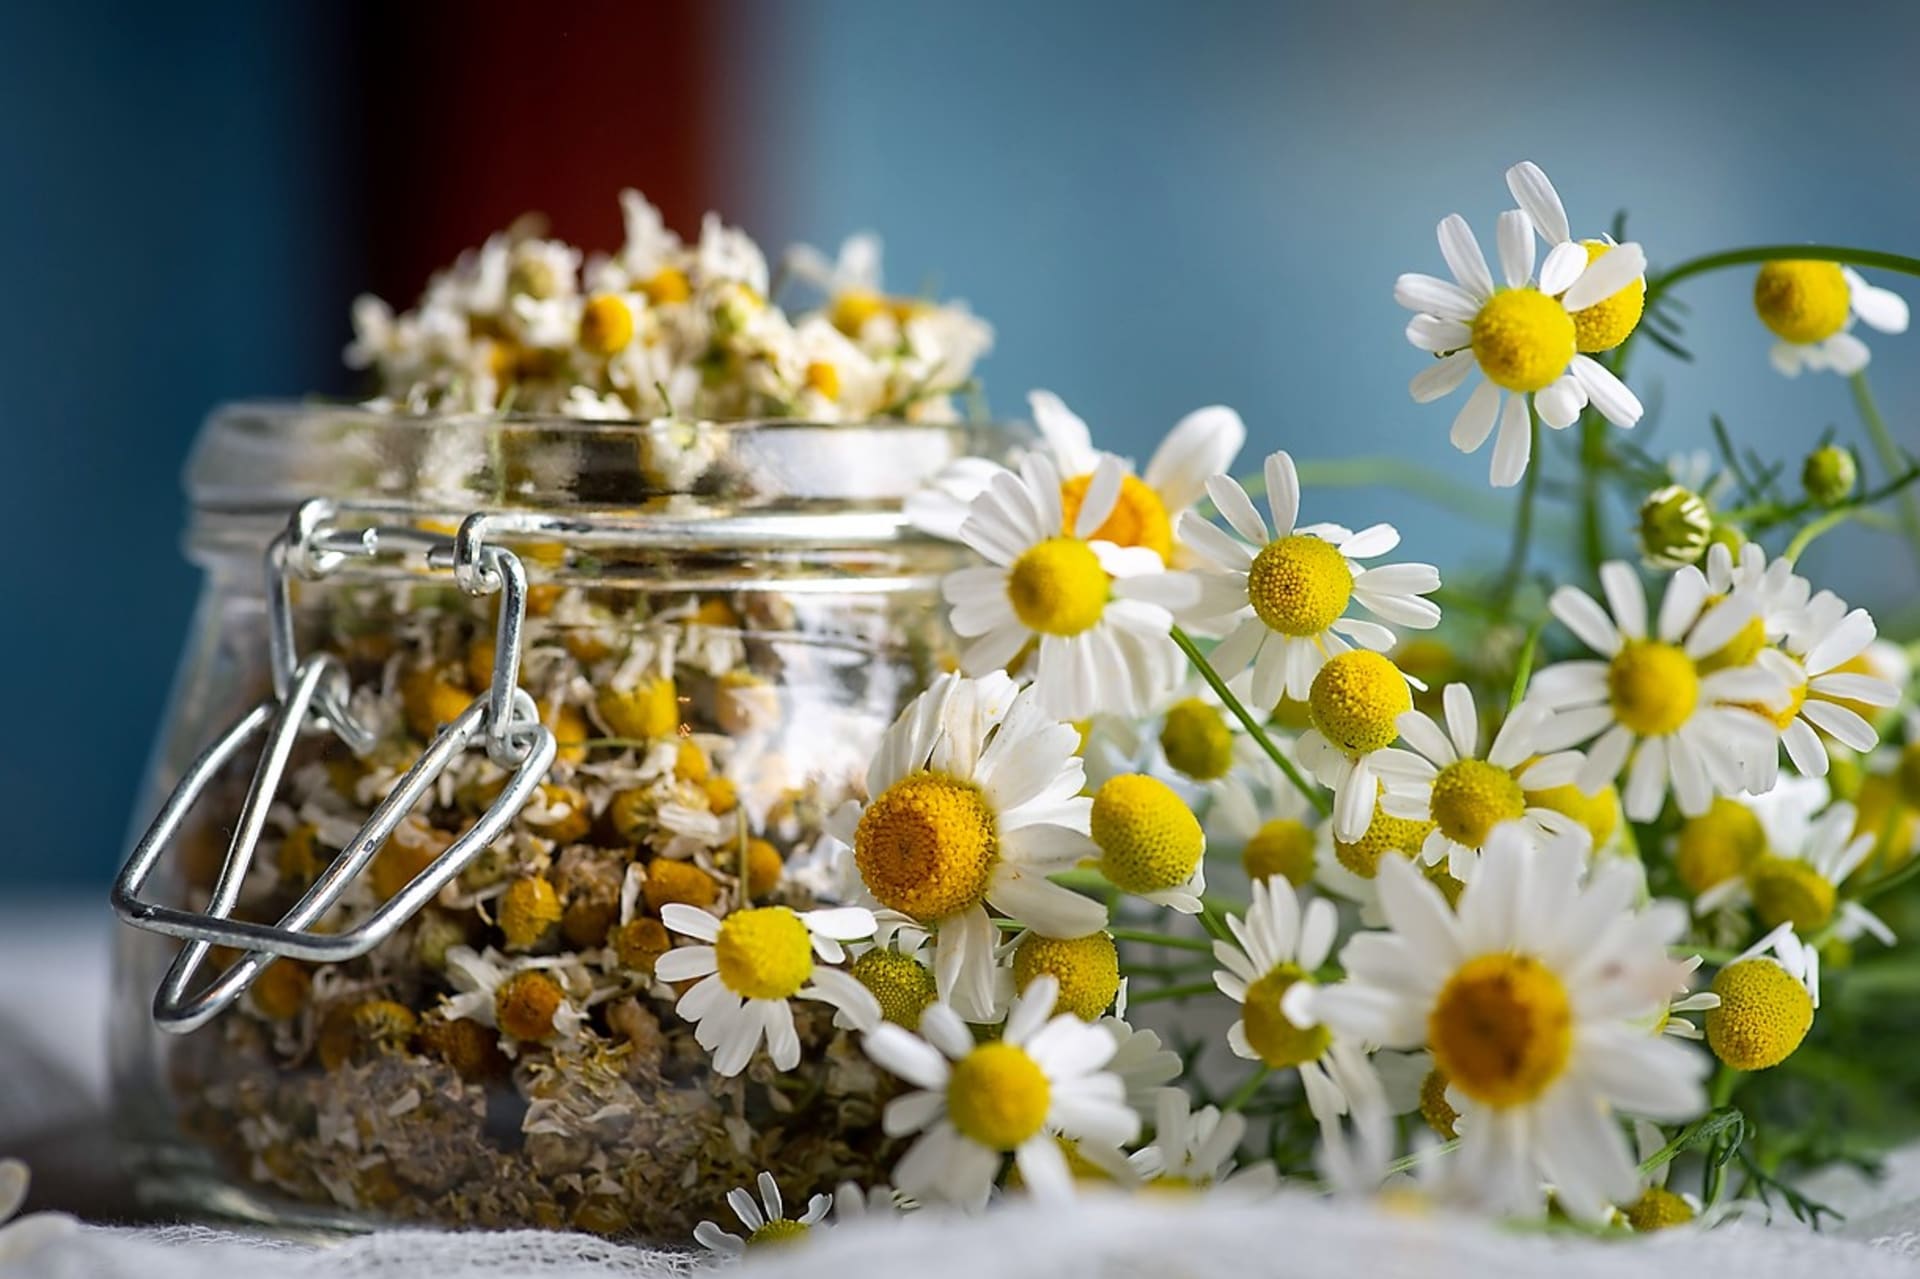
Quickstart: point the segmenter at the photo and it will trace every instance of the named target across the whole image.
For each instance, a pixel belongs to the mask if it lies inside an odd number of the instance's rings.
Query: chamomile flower
[[[849,802],[831,816],[827,831],[849,849],[863,895],[935,932],[934,969],[940,998],[968,1018],[989,1019],[994,1008],[996,931],[988,905],[1046,937],[1075,938],[1095,932],[1106,924],[1106,907],[1047,879],[1097,853],[1087,834],[1092,801],[1082,793],[1084,778],[1076,730],[1041,711],[1033,688],[1017,689],[1003,672],[976,680],[946,674],[912,702],[884,735],[866,776],[867,803]]]
[[[1842,885],[1872,854],[1877,831],[1857,832],[1857,811],[1851,803],[1835,803],[1818,818],[1795,823],[1790,816],[1776,812],[1768,830],[1768,849],[1748,863],[1742,876],[1728,878],[1699,896],[1699,909],[1708,911],[1742,903],[1750,904],[1763,925],[1774,927],[1786,924],[1803,933],[1834,925],[1834,935],[1848,941],[1867,934],[1891,946],[1896,937],[1882,920],[1858,901],[1841,898]]]
[[[960,658],[963,670],[978,676],[1007,667],[1033,645],[1035,694],[1058,716],[1079,719],[1101,710],[1143,715],[1178,682],[1184,661],[1171,639],[1172,611],[1192,604],[1198,585],[1185,573],[1168,572],[1155,551],[1089,539],[1116,508],[1123,479],[1118,459],[1104,459],[1090,482],[1071,525],[1064,524],[1060,478],[1049,459],[1031,455],[1015,473],[997,474],[974,500],[958,534],[962,541],[989,561],[989,566],[956,570],[942,581],[954,631],[969,641]]]
[[[1408,678],[1387,658],[1371,650],[1355,649],[1333,656],[1314,677],[1307,700],[1312,727],[1297,740],[1296,749],[1301,765],[1334,793],[1332,832],[1337,842],[1353,843],[1363,839],[1374,821],[1382,787],[1374,756],[1399,738],[1399,718],[1413,708]]]
[[[1267,775],[1267,784],[1260,788],[1264,801],[1257,797],[1254,787],[1239,773],[1230,774],[1216,786],[1205,824],[1209,843],[1240,851],[1241,865],[1250,882],[1281,875],[1296,888],[1307,887],[1325,868],[1323,853],[1330,852],[1330,830],[1315,826],[1307,799],[1264,757],[1248,761],[1256,776]]]
[[[1867,345],[1850,330],[1855,319],[1888,335],[1904,332],[1910,320],[1907,302],[1893,291],[1869,284],[1857,271],[1834,262],[1805,260],[1777,260],[1764,263],[1755,279],[1754,306],[1762,322],[1778,338],[1768,355],[1775,370],[1792,378],[1804,370],[1830,370],[1848,377],[1863,370],[1871,358]]]
[[[1242,1006],[1241,1016],[1228,1031],[1228,1045],[1238,1057],[1261,1062],[1273,1070],[1297,1069],[1312,1113],[1323,1122],[1346,1111],[1348,1101],[1330,1060],[1343,1054],[1350,1059],[1358,1054],[1357,1045],[1337,1039],[1333,1029],[1314,1017],[1312,998],[1318,986],[1313,974],[1325,963],[1336,936],[1337,918],[1333,904],[1322,898],[1304,904],[1283,877],[1254,882],[1246,917],[1226,916],[1226,924],[1238,944],[1216,939],[1212,950],[1223,967],[1212,975],[1217,988]]]
[[[1660,902],[1635,912],[1639,875],[1620,861],[1602,862],[1582,884],[1585,857],[1577,840],[1556,840],[1534,849],[1518,831],[1502,830],[1486,844],[1478,877],[1462,893],[1457,914],[1410,863],[1383,860],[1378,879],[1390,931],[1357,934],[1341,953],[1348,980],[1315,993],[1313,1011],[1343,1033],[1390,1048],[1428,1047],[1461,1119],[1457,1172],[1483,1203],[1499,1212],[1538,1211],[1546,1182],[1571,1214],[1590,1221],[1638,1192],[1637,1170],[1613,1114],[1616,1110],[1661,1121],[1691,1118],[1704,1108],[1703,1057],[1647,1028],[1665,1005],[1681,971],[1667,952],[1687,924],[1684,912]]]
[[[1107,780],[1094,795],[1090,818],[1090,835],[1101,853],[1097,863],[1103,875],[1120,890],[1186,914],[1198,914],[1205,889],[1203,829],[1185,800],[1162,781],[1139,774],[1123,774]]]
[[[445,973],[455,992],[444,999],[444,1012],[450,1020],[471,1019],[503,1032],[502,1050],[512,1057],[520,1044],[576,1039],[587,1017],[581,1006],[591,987],[590,977],[575,958],[564,956],[542,957],[505,956],[491,948],[477,952],[467,945],[453,945],[445,953]]]
[[[1786,683],[1789,695],[1784,706],[1765,709],[1794,767],[1806,777],[1825,777],[1830,765],[1828,737],[1853,751],[1866,753],[1878,746],[1879,733],[1860,711],[1894,706],[1901,692],[1894,683],[1859,671],[1859,660],[1878,634],[1872,618],[1864,609],[1851,609],[1830,591],[1821,591],[1793,617],[1777,647],[1763,649],[1758,660]],[[1757,793],[1771,789],[1778,775],[1778,751],[1758,755],[1748,788]]]
[[[1737,555],[1725,543],[1716,543],[1705,552],[1704,570],[1712,597],[1725,597],[1744,590],[1756,600],[1756,621],[1749,624],[1748,646],[1758,647],[1755,641],[1763,636],[1769,640],[1779,639],[1795,626],[1813,594],[1809,581],[1795,572],[1793,561],[1783,556],[1770,559],[1762,547],[1751,541],[1742,543]]]
[[[1374,764],[1386,786],[1381,808],[1391,816],[1434,823],[1421,849],[1421,860],[1431,866],[1444,861],[1454,879],[1471,883],[1479,851],[1496,828],[1512,822],[1536,843],[1585,829],[1560,810],[1535,802],[1530,795],[1572,783],[1584,759],[1575,751],[1541,755],[1535,739],[1552,714],[1540,703],[1524,701],[1511,711],[1484,756],[1481,751],[1481,724],[1470,688],[1463,684],[1449,684],[1443,692],[1446,731],[1419,710],[1408,711],[1397,720],[1400,734],[1415,750],[1389,748],[1376,754]]]
[[[1121,1079],[1103,1068],[1115,1054],[1115,1040],[1106,1030],[1066,1013],[1052,1016],[1056,985],[1051,977],[1041,977],[1014,1001],[1000,1038],[979,1043],[953,1008],[938,1003],[923,1014],[920,1035],[886,1023],[865,1037],[872,1060],[918,1088],[887,1103],[882,1124],[889,1137],[919,1136],[894,1169],[895,1186],[915,1198],[935,1197],[971,1207],[983,1204],[1010,1153],[1027,1188],[1037,1198],[1055,1201],[1071,1197],[1074,1182],[1057,1137],[1110,1149],[1137,1137],[1140,1117],[1126,1105]]]
[[[1609,301],[1643,275],[1646,256],[1637,244],[1620,244],[1584,263],[1585,252],[1557,249],[1548,256],[1537,285],[1533,279],[1535,224],[1524,210],[1503,212],[1498,225],[1499,254],[1505,285],[1497,288],[1477,240],[1463,218],[1452,214],[1438,225],[1438,239],[1454,281],[1418,274],[1401,275],[1395,285],[1395,300],[1416,314],[1405,331],[1412,345],[1439,358],[1414,378],[1409,388],[1416,402],[1435,401],[1460,387],[1477,370],[1483,377],[1455,419],[1450,438],[1456,448],[1471,454],[1499,427],[1490,472],[1491,483],[1504,487],[1517,483],[1528,465],[1531,449],[1530,407],[1549,428],[1564,429],[1590,404],[1615,425],[1631,428],[1643,414],[1641,403],[1615,375],[1580,350],[1575,314]]]
[[[1315,675],[1329,658],[1354,646],[1384,652],[1397,641],[1388,624],[1424,630],[1438,625],[1441,609],[1425,597],[1441,585],[1437,568],[1422,563],[1365,567],[1359,562],[1391,551],[1401,540],[1391,525],[1378,524],[1356,533],[1329,523],[1296,528],[1301,490],[1291,455],[1281,450],[1267,457],[1264,470],[1268,501],[1275,528],[1272,534],[1244,489],[1228,475],[1214,475],[1206,489],[1234,532],[1227,534],[1193,512],[1181,518],[1180,532],[1201,560],[1199,601],[1186,612],[1195,620],[1226,629],[1210,660],[1221,677],[1231,679],[1251,665],[1253,700],[1270,709],[1284,696],[1306,701]],[[1382,622],[1347,616],[1348,607],[1356,602]]]
[[[1195,1111],[1184,1089],[1163,1087],[1154,1098],[1154,1142],[1129,1155],[1128,1162],[1141,1183],[1164,1187],[1203,1189],[1231,1184],[1238,1189],[1273,1186],[1277,1179],[1274,1164],[1261,1163],[1236,1172],[1237,1152],[1248,1127],[1245,1116],[1209,1105]]]
[[[1541,271],[1542,279],[1558,279],[1581,270],[1620,247],[1610,237],[1573,241],[1569,221],[1558,193],[1540,166],[1525,160],[1506,171],[1507,187],[1551,252]],[[1575,348],[1582,353],[1599,353],[1615,348],[1635,330],[1643,314],[1646,290],[1643,254],[1640,270],[1614,292],[1580,308],[1567,304],[1575,326]]]
[[[1803,1041],[1819,1005],[1819,962],[1817,950],[1800,941],[1791,923],[1782,923],[1720,970],[1712,986],[1720,1002],[1705,1014],[1705,1034],[1709,1046],[1720,1060],[1743,1072],[1767,1069],[1787,1059]]]
[[[798,912],[781,905],[734,910],[723,919],[682,902],[663,905],[660,917],[667,928],[706,944],[677,947],[655,960],[655,976],[666,982],[695,981],[675,1006],[678,1013],[696,1025],[695,1039],[714,1054],[713,1069],[722,1076],[739,1075],[764,1040],[775,1068],[788,1071],[800,1062],[801,1048],[789,1001],[795,998],[823,1001],[846,1013],[862,1029],[880,1021],[880,1007],[868,989],[847,972],[815,963],[838,964],[846,959],[842,942],[871,936],[876,925],[871,911],[856,906]]]
[[[792,1242],[806,1237],[814,1226],[824,1221],[834,1204],[833,1196],[818,1192],[809,1199],[805,1212],[797,1217],[788,1217],[780,1189],[770,1173],[762,1171],[758,1176],[759,1201],[745,1187],[737,1187],[728,1193],[727,1201],[746,1232],[744,1237],[726,1230],[711,1220],[701,1220],[694,1232],[695,1240],[712,1253],[727,1257],[739,1257],[752,1248],[769,1244]]]
[[[1205,496],[1208,477],[1230,471],[1245,440],[1245,426],[1235,410],[1217,405],[1197,409],[1180,420],[1156,448],[1143,473],[1136,475],[1131,463],[1121,459],[1120,489],[1112,508],[1089,536],[1125,548],[1142,547],[1155,551],[1170,565],[1188,568],[1192,556],[1176,536],[1178,522]],[[1094,447],[1089,426],[1054,393],[1037,389],[1029,394],[1030,407],[1047,455],[1061,479],[1063,530],[1074,522],[1101,464],[1113,456]],[[967,459],[943,470],[932,485],[907,501],[907,514],[919,526],[938,535],[955,539],[969,502],[1001,468]]]
[[[1611,613],[1578,588],[1563,585],[1550,598],[1551,613],[1602,659],[1562,662],[1537,673],[1528,694],[1557,713],[1536,733],[1536,749],[1551,751],[1591,742],[1576,783],[1591,795],[1626,771],[1623,810],[1634,821],[1652,820],[1671,787],[1683,816],[1704,814],[1716,793],[1739,792],[1753,757],[1776,746],[1772,725],[1750,706],[1776,707],[1788,694],[1781,677],[1754,664],[1757,650],[1728,654],[1758,615],[1758,600],[1746,589],[1711,603],[1707,579],[1695,566],[1682,567],[1669,579],[1654,629],[1650,633],[1646,595],[1637,573],[1622,561],[1602,565],[1601,579]]]

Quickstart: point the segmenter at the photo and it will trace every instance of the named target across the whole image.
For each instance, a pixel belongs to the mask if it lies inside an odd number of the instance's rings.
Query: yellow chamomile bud
[[[1167,710],[1159,739],[1170,766],[1195,781],[1213,781],[1227,774],[1233,762],[1233,736],[1220,709],[1201,698],[1189,698],[1176,703]]]
[[[635,324],[631,309],[623,299],[611,294],[600,294],[589,299],[583,307],[579,329],[579,340],[582,347],[591,353],[604,356],[615,354],[630,344],[634,336]]]
[[[1310,687],[1309,707],[1314,727],[1336,747],[1355,755],[1386,747],[1398,737],[1397,718],[1413,706],[1406,679],[1387,657],[1369,650],[1355,649],[1331,657],[1316,675]]]
[[[1835,335],[1845,326],[1851,310],[1851,294],[1840,264],[1826,261],[1782,260],[1765,263],[1757,275],[1754,292],[1755,309],[1766,327],[1787,342],[1799,344],[1819,343]]]
[[[1024,991],[1037,976],[1052,975],[1058,983],[1057,1011],[1072,1013],[1086,1021],[1095,1021],[1111,1007],[1118,992],[1120,979],[1117,950],[1113,939],[1104,931],[1073,939],[1055,939],[1028,932],[1016,946],[1012,965],[1017,990]]]
[[[1426,838],[1435,828],[1434,821],[1395,817],[1384,812],[1377,800],[1369,827],[1359,840],[1351,842],[1335,840],[1335,856],[1343,867],[1363,879],[1375,879],[1382,856],[1396,854],[1411,858],[1419,852]]]
[[[1809,498],[1818,505],[1825,507],[1835,506],[1852,496],[1858,483],[1858,465],[1851,450],[1831,444],[1814,451],[1806,458],[1802,471],[1802,484]]]
[[[860,955],[848,970],[874,997],[880,1006],[883,1019],[916,1031],[922,1014],[938,997],[934,974],[915,957],[890,950],[877,948]]]
[[[1144,894],[1168,890],[1189,882],[1204,852],[1204,836],[1199,823],[1185,802],[1163,782],[1137,773],[1110,778],[1095,795],[1091,813],[1091,836],[1103,853],[1098,864],[1108,880],[1126,892]]]
[[[1302,1028],[1285,1015],[1282,1005],[1289,990],[1298,982],[1312,983],[1313,978],[1295,963],[1282,963],[1248,985],[1242,1009],[1242,1024],[1246,1042],[1267,1066],[1277,1070],[1297,1066],[1319,1059],[1332,1043],[1329,1027],[1319,1024]]]
[[[1717,797],[1707,812],[1682,823],[1675,849],[1675,868],[1682,882],[1696,896],[1735,876],[1743,874],[1766,852],[1766,836],[1755,813],[1747,806],[1725,797]]]
[[[1316,862],[1317,838],[1314,831],[1298,820],[1281,818],[1267,821],[1247,840],[1242,853],[1242,862],[1249,879],[1256,881],[1278,876],[1285,878],[1298,889],[1311,881]]]
[[[674,681],[666,676],[641,680],[630,689],[604,688],[597,697],[597,706],[601,716],[617,736],[644,740],[664,739],[677,731],[680,721],[680,706]]]
[[[1458,1135],[1456,1126],[1459,1116],[1457,1111],[1445,1098],[1448,1082],[1445,1075],[1436,1069],[1430,1069],[1421,1082],[1419,1093],[1419,1113],[1432,1131],[1445,1140],[1454,1140]]]
[[[1680,485],[1670,485],[1652,492],[1643,502],[1639,511],[1638,538],[1646,563],[1656,568],[1670,570],[1698,562],[1709,548],[1713,525],[1711,511],[1702,496]]]
[[[1714,1054],[1724,1063],[1744,1072],[1762,1070],[1780,1064],[1798,1048],[1811,1026],[1814,1009],[1808,988],[1772,957],[1756,956],[1727,965],[1715,978],[1711,990],[1720,997],[1720,1005],[1704,1012],[1705,1036]]]
[[[1748,884],[1756,914],[1768,928],[1791,922],[1796,932],[1806,933],[1818,930],[1832,918],[1837,898],[1837,888],[1808,863],[1802,860],[1763,855],[1748,869]]]
[[[1645,1233],[1684,1224],[1694,1219],[1694,1209],[1684,1198],[1662,1186],[1648,1186],[1638,1199],[1624,1209],[1623,1213],[1630,1228],[1637,1232]]]

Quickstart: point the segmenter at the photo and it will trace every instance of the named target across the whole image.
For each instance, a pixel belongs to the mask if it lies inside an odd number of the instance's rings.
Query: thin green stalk
[[[1210,980],[1163,987],[1142,991],[1129,990],[1128,999],[1129,1006],[1145,1003],[1178,999],[1207,994],[1217,993],[1217,986]]]
[[[1108,928],[1108,933],[1117,941],[1126,941],[1211,954],[1213,945],[1211,940],[1181,937],[1149,930],[1123,926]]]
[[[1838,508],[1827,512],[1803,526],[1783,550],[1781,558],[1789,562],[1795,561],[1816,538],[1845,522],[1853,515],[1851,508]]]
[[[1226,1112],[1233,1112],[1242,1108],[1258,1091],[1270,1072],[1270,1068],[1264,1064],[1259,1065],[1246,1081],[1227,1100],[1221,1108]]]
[[[1294,763],[1283,754],[1248,709],[1232,692],[1191,638],[1179,626],[1172,628],[1172,638],[1208,685],[1240,722],[1256,743],[1318,812],[1324,817],[1332,812],[1330,801],[1319,789],[1310,785]]]
[[[1508,561],[1500,582],[1499,596],[1504,610],[1510,607],[1526,569],[1533,530],[1535,501],[1544,460],[1541,456],[1539,420],[1529,400],[1528,408],[1530,440],[1529,464],[1524,474],[1516,512],[1512,541]]]
[[[1889,477],[1898,476],[1908,465],[1879,410],[1864,371],[1852,375],[1850,382],[1857,411],[1871,438],[1882,465]],[[1899,498],[1901,521],[1916,558],[1920,560],[1920,499],[1909,487]]]
[[[1713,271],[1741,265],[1755,265],[1775,260],[1819,260],[1892,271],[1920,277],[1920,258],[1886,252],[1840,246],[1786,244],[1755,246],[1705,255],[1684,261],[1648,280],[1646,303],[1649,308],[1662,295],[1682,280]]]
[[[1539,643],[1545,624],[1544,619],[1531,628],[1516,660],[1516,666],[1508,704],[1510,710],[1519,706],[1524,698],[1529,682]]]

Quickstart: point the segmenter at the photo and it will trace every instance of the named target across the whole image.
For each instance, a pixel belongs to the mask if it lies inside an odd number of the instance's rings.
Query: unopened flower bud
[[[1706,553],[1714,526],[1710,510],[1702,497],[1684,486],[1671,485],[1652,492],[1641,505],[1639,515],[1639,537],[1644,557],[1650,566],[1662,569],[1674,569],[1695,563]]]
[[[1821,506],[1832,507],[1846,500],[1853,494],[1858,482],[1858,465],[1851,451],[1836,445],[1827,445],[1810,454],[1803,465],[1802,482],[1808,497]]]

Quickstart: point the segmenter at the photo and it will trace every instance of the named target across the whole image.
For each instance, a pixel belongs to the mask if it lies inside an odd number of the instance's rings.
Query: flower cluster
[[[682,242],[638,191],[621,193],[626,241],[615,254],[590,256],[522,221],[433,277],[415,308],[400,314],[371,295],[356,300],[347,362],[377,377],[379,404],[414,413],[510,413],[637,421],[793,417],[817,421],[952,420],[956,397],[970,388],[974,363],[992,346],[992,330],[960,304],[886,293],[882,285],[879,242],[870,235],[855,236],[832,262],[804,246],[791,252],[777,275],[749,236],[709,213],[695,242]],[[790,312],[774,304],[775,288],[789,281],[817,297],[812,309]]]
[[[1588,463],[1641,487],[1645,569],[1605,555],[1601,475],[1584,476],[1594,533],[1582,581],[1532,576],[1530,483],[1505,577],[1443,588],[1438,567],[1399,558],[1395,527],[1303,521],[1331,504],[1285,450],[1233,479],[1246,428],[1230,409],[1199,409],[1171,430],[1145,470],[1095,445],[1092,429],[1048,391],[1030,397],[1043,444],[1015,467],[959,463],[908,505],[915,522],[979,555],[943,583],[960,663],[905,709],[868,769],[867,796],[834,817],[846,898],[874,911],[877,930],[861,963],[916,975],[864,1040],[870,1058],[910,1088],[887,1105],[887,1131],[914,1137],[891,1181],[918,1204],[977,1208],[996,1195],[1127,1191],[1155,1181],[1250,1194],[1314,1172],[1348,1194],[1378,1191],[1411,1128],[1416,1195],[1511,1218],[1556,1211],[1596,1229],[1648,1229],[1725,1216],[1731,1200],[1787,1184],[1756,1161],[1737,1185],[1723,1173],[1731,1147],[1704,1161],[1701,1196],[1668,1189],[1728,1127],[1709,1124],[1751,1076],[1744,1141],[1775,1123],[1762,1073],[1786,1066],[1820,1019],[1820,973],[1861,945],[1898,942],[1871,902],[1920,868],[1920,724],[1900,718],[1910,671],[1867,614],[1800,572],[1798,553],[1857,506],[1858,458],[1827,441],[1805,466],[1806,498],[1785,497],[1739,455],[1659,475],[1607,433],[1644,413],[1617,373],[1642,320],[1674,345],[1662,285],[1639,243],[1576,238],[1556,190],[1535,164],[1506,174],[1517,207],[1498,220],[1498,281],[1462,218],[1448,217],[1438,235],[1453,280],[1401,276],[1409,339],[1437,359],[1412,385],[1423,402],[1482,377],[1454,424],[1453,443],[1470,452],[1494,434],[1493,484],[1513,485],[1536,466],[1537,425],[1582,429]],[[1905,306],[1834,263],[1766,263],[1755,295],[1761,319],[1801,353],[1775,364],[1857,371],[1865,358],[1847,323],[1903,328]],[[1216,1048],[1252,1069],[1232,1095],[1208,1098],[1200,1073],[1132,1079],[1133,1016],[1218,993],[1238,1009]],[[1283,1154],[1302,1127],[1321,1136],[1309,1167]],[[1742,489],[1738,522],[1707,505]],[[1916,477],[1889,460],[1888,498]]]

